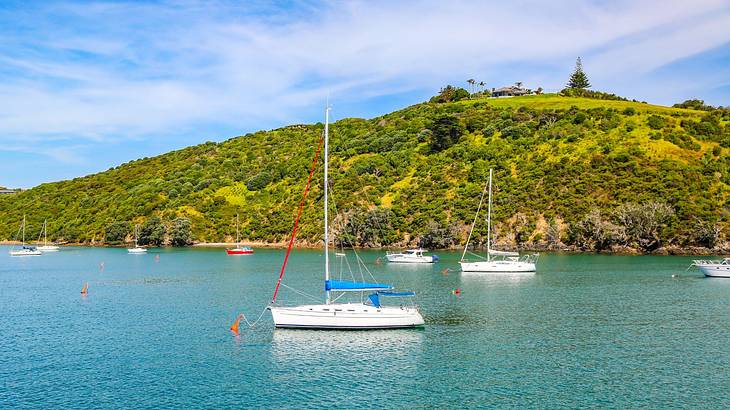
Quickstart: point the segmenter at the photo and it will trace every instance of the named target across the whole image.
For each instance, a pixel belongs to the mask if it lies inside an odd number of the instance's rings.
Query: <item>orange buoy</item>
[[[82,287],[81,294],[83,295],[87,295],[88,293],[88,282],[85,282],[84,286]]]
[[[445,275],[449,273],[450,271],[449,267],[444,269],[440,272]]]
[[[379,256],[375,261],[376,266],[377,265],[380,265],[382,260],[381,259]]]
[[[237,335],[239,334],[239,325],[240,321],[243,316],[243,314],[239,314],[237,318],[231,326],[230,329],[233,332]]]
[[[453,290],[452,293],[452,294],[456,295],[460,295],[461,294],[461,290],[457,288],[458,289]]]

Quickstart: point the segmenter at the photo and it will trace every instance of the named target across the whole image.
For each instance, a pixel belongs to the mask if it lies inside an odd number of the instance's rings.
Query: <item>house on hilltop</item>
[[[16,194],[17,192],[16,190],[8,189],[0,189],[0,195],[9,194]]]
[[[503,87],[496,89],[492,88],[492,97],[500,97],[519,96],[528,95],[532,93],[532,91],[523,87],[521,83],[517,83],[512,86]]]

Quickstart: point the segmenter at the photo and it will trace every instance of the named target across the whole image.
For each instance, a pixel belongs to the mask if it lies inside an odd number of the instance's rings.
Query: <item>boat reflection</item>
[[[400,329],[357,331],[331,331],[287,329],[275,329],[272,336],[271,350],[274,359],[291,362],[321,361],[325,357],[337,352],[331,360],[343,361],[373,360],[373,352],[377,352],[377,360],[381,361],[396,360],[420,355],[422,348],[424,332],[418,329]]]

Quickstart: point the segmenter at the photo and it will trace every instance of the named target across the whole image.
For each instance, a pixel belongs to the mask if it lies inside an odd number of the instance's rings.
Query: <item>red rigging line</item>
[[[294,223],[294,227],[292,233],[285,255],[279,276],[272,299],[271,304],[275,303],[285,270],[296,235],[299,221],[301,216],[310,187],[317,161],[323,145],[324,137],[323,135],[319,140],[319,144],[313,160],[308,179],[302,198],[300,202],[298,212]]]

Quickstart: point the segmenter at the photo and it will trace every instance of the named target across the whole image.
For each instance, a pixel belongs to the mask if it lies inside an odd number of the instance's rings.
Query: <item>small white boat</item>
[[[324,227],[325,259],[324,264],[326,300],[324,304],[304,305],[289,307],[274,305],[286,264],[286,258],[269,308],[276,328],[335,329],[389,329],[418,327],[425,323],[416,305],[395,307],[381,306],[380,297],[397,297],[414,296],[415,292],[394,292],[392,285],[330,279],[328,219],[328,189],[324,189]],[[328,187],[328,140],[329,106],[325,113],[324,150],[324,187]],[[359,293],[360,302],[356,303],[335,302],[349,293]],[[291,237],[293,242],[296,227]]]
[[[20,229],[22,232],[21,236],[22,240],[21,248],[16,250],[13,246],[9,252],[9,256],[39,256],[43,254],[34,247],[25,245],[25,235],[26,221],[26,217],[24,214],[23,218],[23,222]],[[17,239],[17,233],[16,236]]]
[[[416,249],[412,249],[404,251],[400,253],[386,253],[386,259],[391,263],[433,263],[439,260],[438,256],[434,255],[425,255],[423,254],[429,251],[420,248]]]
[[[492,188],[492,179],[493,171],[490,167],[489,179],[482,194],[472,226],[461,258],[460,265],[463,272],[496,273],[507,273],[512,274],[516,273],[533,274],[536,272],[536,264],[539,254],[521,256],[516,252],[499,251],[491,249],[491,222]],[[465,259],[470,241],[483,201],[485,192],[488,190],[488,201],[487,228],[487,257],[477,261],[468,261]]]
[[[138,225],[135,225],[135,232],[134,230],[135,237],[134,242],[136,247],[132,248],[128,248],[128,253],[133,254],[139,254],[146,253],[148,249],[139,246],[138,243]]]
[[[717,277],[730,278],[730,258],[725,258],[721,260],[694,260],[692,266],[696,266],[705,276],[710,277]]]
[[[42,252],[54,252],[59,251],[60,247],[56,245],[51,244],[51,245],[48,244],[47,237],[47,220],[44,220],[43,227],[41,232],[39,235],[39,242],[40,240],[40,235],[43,235],[44,239],[44,245],[36,247],[38,248],[36,249]]]
[[[31,246],[24,246],[20,249],[16,250],[12,250],[9,252],[11,257],[12,256],[38,256],[42,255],[42,252]]]

